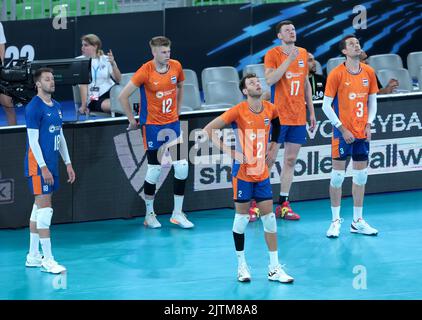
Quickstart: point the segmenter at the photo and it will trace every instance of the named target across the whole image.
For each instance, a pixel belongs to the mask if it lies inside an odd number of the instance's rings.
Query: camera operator
[[[3,107],[4,110],[6,114],[8,125],[15,125],[17,124],[16,115],[14,107],[12,100],[12,98],[4,94],[0,94],[0,103]],[[5,46],[6,40],[4,32],[2,23],[0,21],[0,57],[2,65],[4,65],[5,53]]]

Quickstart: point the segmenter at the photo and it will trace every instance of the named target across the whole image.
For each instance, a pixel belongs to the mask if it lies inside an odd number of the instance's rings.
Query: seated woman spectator
[[[78,112],[87,114],[91,111],[96,111],[110,113],[111,108],[110,103],[110,90],[113,85],[121,81],[121,73],[110,49],[106,56],[102,50],[102,43],[99,37],[94,34],[88,34],[81,37],[82,45],[82,57],[87,57],[92,58],[91,66],[92,82],[88,85],[79,85],[82,102]]]

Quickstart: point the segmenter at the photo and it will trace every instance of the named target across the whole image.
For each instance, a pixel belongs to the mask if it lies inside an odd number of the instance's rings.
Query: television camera
[[[53,69],[53,72],[56,86],[66,85],[87,84],[91,83],[91,58],[79,58],[47,60],[38,60],[30,62],[27,58],[22,58],[10,61],[4,66],[0,66],[0,92],[12,97],[14,105],[18,104],[26,105],[32,98],[36,94],[35,87],[33,80],[33,75],[36,70],[42,67],[47,67]]]

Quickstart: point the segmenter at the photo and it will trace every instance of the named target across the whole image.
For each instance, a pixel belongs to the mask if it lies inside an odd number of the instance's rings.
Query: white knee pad
[[[30,218],[31,223],[32,222],[36,222],[37,220],[37,212],[38,208],[36,204],[34,202]]]
[[[276,217],[274,213],[272,211],[271,213],[263,215],[261,215],[261,219],[263,224],[264,230],[267,233],[275,233],[277,232],[277,228]]]
[[[180,180],[184,180],[187,179],[188,175],[188,169],[189,171],[188,163],[186,159],[182,159],[184,160],[180,160],[173,162],[175,179],[176,178]]]
[[[48,208],[42,208],[37,210],[37,229],[49,229],[50,225],[51,225],[51,221],[53,213],[53,210],[54,209],[46,207]]]
[[[239,234],[244,234],[245,231],[250,219],[249,214],[240,214],[236,213],[235,216],[234,220],[233,227],[232,231]]]
[[[357,185],[362,186],[366,184],[368,175],[368,171],[366,167],[365,169],[361,170],[353,170],[353,183]]]
[[[146,175],[145,180],[146,181],[151,184],[157,184],[158,181],[160,176],[161,170],[161,165],[152,165],[148,164],[148,167]]]
[[[330,183],[332,187],[337,188],[341,188],[343,182],[345,178],[345,171],[343,170],[335,170],[333,169],[331,173],[331,179]]]

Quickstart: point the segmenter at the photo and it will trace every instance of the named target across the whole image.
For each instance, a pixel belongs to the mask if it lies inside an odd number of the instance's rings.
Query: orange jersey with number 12
[[[169,67],[166,73],[158,73],[153,60],[146,63],[139,68],[131,79],[132,83],[139,87],[141,99],[140,104],[140,124],[149,124],[162,125],[178,121],[177,88],[177,83],[184,81],[184,74],[180,62],[171,59],[169,62]]]

